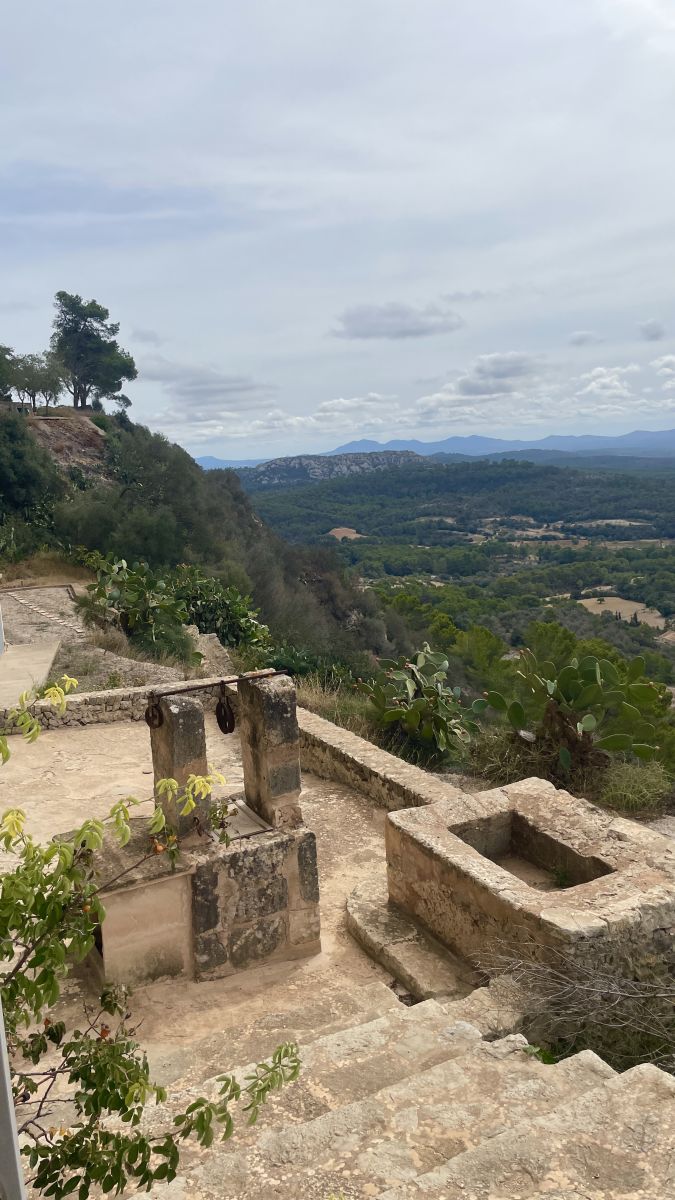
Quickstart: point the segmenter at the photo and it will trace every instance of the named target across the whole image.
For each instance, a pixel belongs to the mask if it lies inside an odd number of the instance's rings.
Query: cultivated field
[[[649,608],[635,601],[631,601],[612,595],[601,597],[582,599],[578,602],[589,611],[596,615],[601,615],[605,612],[618,613],[622,619],[628,621],[637,613],[638,621],[654,628],[664,629],[666,625],[666,620],[657,610]]]

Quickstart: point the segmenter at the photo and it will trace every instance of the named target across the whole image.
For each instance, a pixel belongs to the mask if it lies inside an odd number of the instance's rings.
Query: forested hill
[[[675,536],[675,475],[634,475],[602,471],[578,470],[505,460],[416,465],[284,490],[259,493],[253,497],[257,511],[284,536],[297,541],[318,540],[336,526],[350,527],[364,535],[399,539],[406,536],[421,541],[422,522],[442,524],[450,519],[458,529],[471,530],[490,517],[514,518],[522,516],[544,525],[561,521],[574,526],[597,520],[645,521],[651,536]]]
[[[69,453],[60,452],[58,438],[40,444],[24,414],[14,412],[0,413],[0,560],[17,559],[45,546],[67,551],[79,546],[158,567],[191,562],[252,596],[265,621],[272,625],[276,636],[319,651],[338,650],[347,639],[344,629],[365,601],[345,580],[334,556],[324,549],[306,550],[289,546],[273,533],[256,514],[234,471],[203,471],[185,450],[126,417],[68,411]],[[101,433],[100,473],[86,473],[72,455],[73,442],[88,443],[94,427]],[[60,410],[52,410],[51,422]]]

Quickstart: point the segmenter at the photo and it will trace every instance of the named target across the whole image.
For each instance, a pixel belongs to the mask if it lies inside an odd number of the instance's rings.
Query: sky
[[[241,459],[324,451],[356,438],[437,440],[471,432],[506,437],[675,427],[675,0],[318,0],[198,0],[117,0],[113,8],[72,0],[52,5],[25,0],[4,11],[0,53],[0,341],[20,352],[38,351],[48,343],[54,293],[61,288],[102,302],[120,324],[119,342],[135,356],[140,378],[127,388],[134,417],[199,455]]]

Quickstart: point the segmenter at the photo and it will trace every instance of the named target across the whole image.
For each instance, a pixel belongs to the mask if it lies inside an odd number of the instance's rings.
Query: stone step
[[[671,1200],[675,1195],[675,1079],[650,1064],[631,1069],[538,1117],[521,1119],[516,1127],[456,1156],[442,1166],[407,1183],[381,1192],[378,1200],[519,1200],[540,1197],[556,1200],[619,1200],[638,1197],[642,1200]]]
[[[171,1091],[195,1088],[198,1095],[208,1080],[220,1073],[230,1072],[238,1064],[265,1060],[280,1043],[293,1042],[305,1046],[317,1037],[366,1023],[389,1012],[399,1012],[403,1007],[391,988],[379,979],[371,983],[356,986],[349,981],[332,991],[324,989],[317,995],[300,994],[294,1007],[284,1010],[271,1010],[229,1028],[221,1028],[197,1039],[189,1038],[183,1048],[173,1040],[157,1047],[151,1058],[151,1071],[154,1078],[167,1085]],[[273,1004],[274,994],[273,988],[270,997]]]
[[[359,884],[347,898],[346,915],[347,928],[372,958],[381,963],[410,994],[419,1000],[443,997],[461,999],[480,985],[478,975],[469,963],[453,954],[400,909],[389,903],[385,872],[380,872]]]
[[[435,1000],[409,1007],[398,1003],[396,1008],[368,1022],[321,1036],[300,1047],[302,1069],[298,1081],[268,1098],[260,1124],[266,1128],[304,1123],[332,1110],[362,1099],[411,1075],[465,1053],[472,1044],[482,1040],[479,1031],[466,1023],[453,1023]],[[173,1092],[169,1108],[175,1112],[188,1105],[199,1095],[215,1100],[220,1086],[215,1078],[194,1089]],[[241,1130],[237,1140],[238,1145],[255,1141],[258,1131]],[[234,1072],[241,1081],[255,1069],[255,1062]],[[169,1107],[157,1113],[155,1124],[161,1124]]]
[[[554,1066],[545,1066],[530,1054],[524,1038],[514,1035],[497,1042],[472,1041],[463,1055],[412,1075],[363,1099],[343,1106],[303,1124],[275,1129],[262,1128],[253,1147],[228,1154],[212,1148],[211,1157],[186,1167],[192,1194],[207,1200],[297,1200],[326,1200],[332,1194],[346,1198],[375,1196],[398,1182],[411,1181],[486,1138],[494,1138],[528,1114],[537,1115],[596,1085],[614,1073],[592,1053],[585,1052]]]

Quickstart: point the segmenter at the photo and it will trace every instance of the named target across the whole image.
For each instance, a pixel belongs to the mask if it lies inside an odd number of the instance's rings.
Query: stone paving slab
[[[43,685],[48,678],[51,668],[60,646],[60,642],[57,638],[31,644],[10,645],[0,657],[0,709],[10,708],[18,702],[19,696],[24,692]]]

